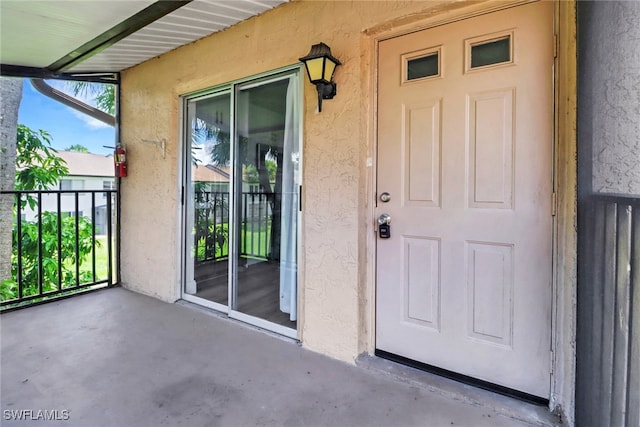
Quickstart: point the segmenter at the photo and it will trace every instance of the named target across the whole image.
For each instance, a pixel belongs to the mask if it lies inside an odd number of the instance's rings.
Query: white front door
[[[539,2],[500,11],[382,41],[379,46],[377,207],[376,218],[385,213],[391,215],[390,238],[377,238],[376,349],[544,398],[549,398],[550,370],[552,224],[553,2]]]

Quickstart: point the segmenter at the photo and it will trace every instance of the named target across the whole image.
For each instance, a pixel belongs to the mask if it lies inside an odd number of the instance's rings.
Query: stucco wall
[[[367,302],[361,291],[366,264],[366,222],[365,207],[369,169],[365,164],[370,151],[368,114],[372,93],[366,89],[372,72],[369,62],[373,44],[362,31],[391,22],[400,22],[443,9],[443,4],[455,2],[320,2],[294,1],[231,28],[133,68],[122,74],[121,135],[128,151],[129,175],[122,183],[122,280],[125,287],[169,301],[178,298],[179,190],[179,95],[293,64],[320,40],[327,43],[343,64],[336,73],[338,97],[323,104],[323,112],[318,114],[315,88],[305,81],[304,122],[304,176],[302,241],[303,245],[301,268],[304,280],[300,285],[302,294],[301,321],[303,345],[344,360],[353,360],[365,347],[362,305]],[[166,141],[166,155],[149,141]]]
[[[640,38],[640,9],[636,1],[619,1],[615,2],[594,2],[588,5],[590,9],[583,22],[591,31],[585,32],[584,43],[590,48],[581,53],[587,57],[583,62],[586,66],[580,71],[583,79],[588,81],[588,107],[581,106],[581,115],[589,120],[592,146],[593,177],[592,190],[598,193],[610,193],[631,196],[640,196],[640,109],[638,105],[640,98],[640,50],[637,45]]]
[[[179,167],[180,95],[297,63],[297,58],[306,54],[312,44],[324,41],[344,64],[336,71],[337,97],[323,103],[323,112],[318,114],[315,88],[304,81],[304,176],[302,238],[300,327],[303,346],[351,362],[360,352],[373,349],[373,271],[371,267],[373,240],[369,203],[372,195],[373,120],[374,38],[397,30],[447,19],[465,9],[492,7],[502,2],[418,1],[411,2],[393,1],[294,1],[243,23],[128,70],[122,74],[121,130],[122,140],[128,150],[129,175],[122,183],[122,279],[125,287],[169,301],[178,299],[179,252]],[[166,141],[166,153],[155,142]]]

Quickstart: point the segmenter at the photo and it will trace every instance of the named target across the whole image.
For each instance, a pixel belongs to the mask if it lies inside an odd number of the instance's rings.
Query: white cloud
[[[203,144],[192,144],[192,155],[198,160],[200,165],[206,165],[211,163],[211,144],[207,141]]]
[[[83,121],[85,125],[91,129],[99,129],[111,127],[111,126],[90,116],[72,108],[68,107],[69,109],[75,117]]]
[[[86,104],[96,107],[96,103],[92,96],[87,96],[86,92],[83,92],[77,95],[74,95],[70,85],[74,82],[55,80],[48,80],[47,83],[54,88],[75,98]],[[81,120],[89,129],[99,129],[111,127],[111,126],[77,110],[67,106],[68,110],[77,118]]]
[[[75,96],[72,89],[73,81],[51,80],[47,80],[47,84],[56,89],[87,104],[95,107],[96,105],[95,101],[92,96],[88,96],[86,92],[82,92]]]

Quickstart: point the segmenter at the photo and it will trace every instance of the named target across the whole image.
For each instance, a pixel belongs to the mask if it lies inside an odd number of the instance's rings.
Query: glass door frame
[[[299,339],[300,326],[295,329],[274,323],[233,309],[236,299],[237,282],[238,278],[237,261],[240,249],[238,244],[236,223],[240,201],[237,196],[239,185],[242,189],[242,182],[238,183],[235,163],[237,158],[238,140],[236,125],[237,93],[242,90],[283,80],[292,80],[297,87],[298,98],[295,106],[298,115],[299,169],[300,188],[302,187],[303,167],[303,102],[304,94],[303,90],[302,67],[300,63],[234,81],[221,85],[190,93],[180,96],[179,122],[180,126],[179,163],[178,169],[180,180],[180,258],[180,275],[178,283],[178,295],[182,299],[227,315],[229,317],[287,337]],[[229,227],[229,253],[228,296],[227,305],[208,300],[186,292],[188,274],[193,275],[193,259],[188,253],[192,248],[192,233],[193,219],[188,216],[193,215],[193,206],[189,210],[188,202],[193,199],[193,187],[191,183],[191,154],[189,138],[188,103],[228,94],[230,98],[230,133],[233,137],[230,152],[230,187],[229,191],[231,203],[229,211],[230,222],[234,220],[234,225]],[[300,283],[302,212],[298,208],[296,225],[297,241],[297,308],[301,307]],[[298,321],[295,325],[300,325],[300,311],[298,308]]]
[[[220,96],[229,95],[230,99],[230,135],[235,133],[234,126],[235,122],[234,111],[231,107],[234,102],[233,84],[226,84],[204,91],[200,91],[194,94],[181,96],[180,124],[181,128],[181,137],[179,153],[179,168],[181,188],[181,203],[180,207],[181,225],[180,229],[181,237],[181,245],[180,256],[181,262],[179,286],[178,292],[181,299],[227,314],[229,310],[229,304],[225,305],[217,302],[196,296],[187,292],[188,281],[193,277],[194,270],[193,259],[189,254],[193,246],[190,242],[193,238],[192,234],[194,207],[189,208],[188,203],[194,199],[194,189],[190,179],[192,168],[191,157],[189,124],[190,120],[188,107],[190,102],[206,100]],[[229,162],[233,166],[234,156],[233,144],[231,144],[231,150]],[[228,264],[228,277],[232,277],[232,262]],[[231,293],[231,288],[227,282],[228,301],[230,301]],[[230,176],[230,183],[229,194],[233,193],[232,184],[233,177]],[[229,257],[233,256],[230,250]],[[231,241],[231,234],[228,239]]]

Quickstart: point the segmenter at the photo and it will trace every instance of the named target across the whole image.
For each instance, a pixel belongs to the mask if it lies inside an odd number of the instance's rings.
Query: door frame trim
[[[573,425],[575,378],[575,343],[577,247],[576,216],[576,136],[575,132],[576,114],[576,83],[575,1],[566,2],[554,0],[553,25],[556,42],[556,55],[552,80],[554,93],[553,97],[552,190],[557,197],[556,213],[552,220],[552,299],[551,303],[550,384],[549,406],[551,410],[559,412],[569,425]],[[377,204],[377,137],[378,97],[377,93],[378,75],[379,45],[381,41],[530,3],[536,0],[517,0],[498,5],[481,3],[468,6],[454,4],[435,13],[402,18],[377,25],[363,31],[363,41],[368,45],[369,80],[363,83],[363,91],[369,95],[370,104],[363,119],[367,126],[366,175],[366,188],[368,200],[365,210],[366,248],[367,266],[365,270],[366,296],[362,309],[362,321],[367,326],[363,338],[362,350],[371,355],[375,354],[376,318],[376,244],[375,211]]]

